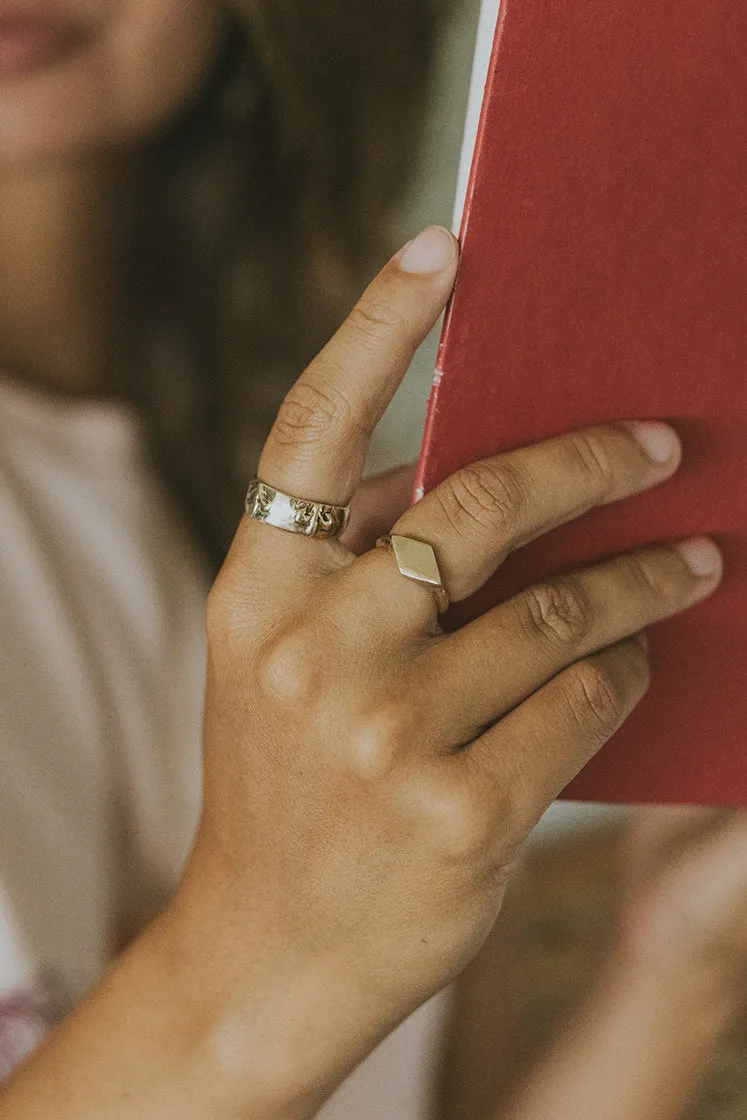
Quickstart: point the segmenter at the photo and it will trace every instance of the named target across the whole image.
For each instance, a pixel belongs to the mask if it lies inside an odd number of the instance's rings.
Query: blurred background
[[[446,22],[438,49],[434,85],[429,109],[424,125],[422,145],[416,157],[416,169],[406,194],[397,208],[392,225],[392,241],[405,243],[426,224],[440,224],[451,228],[457,176],[479,11],[479,0],[461,0],[447,9]],[[376,472],[417,457],[422,437],[427,401],[432,378],[439,331],[437,327],[422,348],[374,436],[369,461],[369,471]]]
[[[227,3],[138,0],[114,7],[101,0],[94,20],[83,24],[77,64],[46,74],[44,51],[21,82],[0,84],[0,634],[0,1082],[83,996],[115,953],[160,911],[176,889],[199,811],[200,738],[204,682],[204,599],[233,534],[247,483],[283,395],[387,255],[430,223],[451,225],[480,0],[379,0],[356,6],[345,0],[231,0]],[[322,1120],[496,1120],[515,1088],[596,981],[621,919],[626,811],[558,803],[535,830],[494,934],[457,985],[435,996],[382,1044],[327,1103]],[[437,327],[420,351],[372,441],[369,474],[418,458],[439,335]],[[685,1120],[747,1120],[747,1025],[738,1023],[721,1042]],[[429,103],[417,99],[428,66],[432,15],[444,6]],[[133,98],[134,115],[100,117],[110,79]],[[187,12],[195,19],[192,69],[186,65]],[[673,1120],[673,1113],[648,1111],[634,1120]],[[723,858],[704,870],[706,878],[730,867]],[[734,938],[734,979],[745,955]],[[101,53],[111,50],[121,66],[101,66]],[[530,1120],[560,1120],[545,1108]],[[710,835],[695,831],[693,851]],[[607,1120],[601,1100],[594,1119]]]

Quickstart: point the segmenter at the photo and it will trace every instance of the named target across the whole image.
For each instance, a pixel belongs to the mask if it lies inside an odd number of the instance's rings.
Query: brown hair
[[[411,165],[431,66],[438,0],[233,0],[235,17],[212,78],[179,122],[152,142],[141,177],[131,267],[134,332],[124,392],[137,404],[145,420],[156,466],[177,498],[214,568],[220,563],[240,517],[243,494],[280,401],[305,364],[331,333],[388,245],[384,243],[385,220]]]

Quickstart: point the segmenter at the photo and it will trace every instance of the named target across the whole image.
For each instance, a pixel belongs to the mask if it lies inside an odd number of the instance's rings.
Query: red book
[[[747,62],[747,3],[732,0],[501,0],[484,0],[474,85],[483,95],[476,142],[465,141],[471,168],[461,227],[462,257],[457,285],[445,320],[416,486],[417,498],[468,462],[601,421],[626,418],[665,419],[684,438],[684,462],[675,478],[652,491],[593,512],[515,553],[482,592],[444,615],[447,626],[456,627],[541,578],[649,543],[703,533],[713,535],[725,551],[726,580],[710,600],[649,630],[653,675],[650,691],[624,726],[567,791],[569,798],[617,802],[671,802],[747,805]],[[487,68],[480,61],[488,41],[494,43]]]

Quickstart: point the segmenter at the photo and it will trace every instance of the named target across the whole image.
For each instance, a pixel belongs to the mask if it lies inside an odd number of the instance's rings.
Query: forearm
[[[656,972],[620,950],[609,964],[593,995],[567,1025],[559,1039],[501,1120],[679,1120],[702,1080],[715,1044],[737,1007],[724,990],[714,991],[691,974]]]
[[[239,1016],[229,1001],[214,997],[221,987],[215,975],[207,976],[194,969],[187,975],[178,937],[172,937],[172,915],[167,914],[135,941],[82,1006],[60,1026],[0,1092],[0,1120],[175,1120],[299,1120],[315,1111],[304,1101],[306,1088],[294,1082],[292,1066],[284,1070],[277,1054],[270,1054],[263,1033],[264,1010],[259,1001]]]

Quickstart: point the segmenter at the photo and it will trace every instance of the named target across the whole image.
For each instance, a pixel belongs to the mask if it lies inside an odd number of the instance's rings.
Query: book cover
[[[667,419],[684,439],[684,462],[675,478],[650,492],[586,515],[516,552],[482,591],[444,616],[446,628],[462,624],[539,579],[647,544],[702,533],[713,535],[724,551],[727,576],[712,599],[649,629],[653,678],[650,691],[627,722],[566,792],[569,798],[615,802],[677,802],[747,806],[747,55],[747,5],[738,0],[500,0],[484,0],[463,161],[460,273],[446,314],[416,484],[416,498],[469,462],[594,423],[623,418]]]

